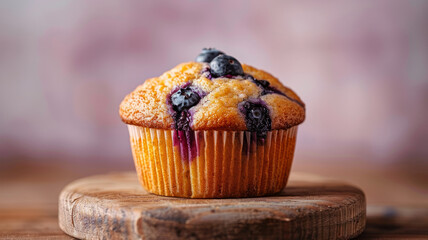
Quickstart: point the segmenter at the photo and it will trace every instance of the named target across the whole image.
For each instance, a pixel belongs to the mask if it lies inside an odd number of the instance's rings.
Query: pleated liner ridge
[[[140,183],[150,192],[158,195],[194,198],[254,197],[278,193],[284,188],[287,182],[292,162],[296,140],[297,126],[284,130],[275,130],[268,132],[265,140],[258,139],[255,133],[240,131],[192,131],[182,132],[181,136],[187,135],[187,140],[176,142],[179,134],[176,130],[164,130],[128,125],[133,156]],[[193,138],[193,142],[188,141]]]

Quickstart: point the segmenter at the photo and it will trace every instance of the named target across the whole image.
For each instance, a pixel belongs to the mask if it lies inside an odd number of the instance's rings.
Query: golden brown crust
[[[274,94],[261,95],[262,89],[249,79],[241,78],[232,79],[226,78],[218,78],[210,80],[202,71],[208,65],[204,63],[191,62],[181,64],[157,78],[150,79],[126,96],[120,105],[120,115],[123,121],[128,124],[152,128],[165,129],[173,128],[174,122],[170,108],[167,103],[167,99],[173,88],[189,83],[204,91],[208,94],[195,106],[190,109],[192,113],[192,121],[190,125],[193,130],[231,130],[242,131],[247,130],[244,118],[237,105],[246,100],[259,98],[265,102],[269,108],[272,121],[272,129],[285,129],[299,124],[305,120],[305,111],[304,104],[292,90],[282,85],[278,79],[268,73],[248,65],[242,64],[245,73],[253,76],[257,79],[269,81],[270,85],[279,90],[286,95]]]

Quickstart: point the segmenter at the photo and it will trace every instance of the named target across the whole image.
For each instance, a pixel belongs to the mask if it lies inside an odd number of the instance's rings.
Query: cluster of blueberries
[[[195,62],[204,62],[209,63],[210,67],[210,72],[213,77],[232,76],[244,75],[243,69],[239,61],[235,58],[231,56],[227,55],[220,51],[216,49],[212,48],[204,48],[200,54],[196,57]]]
[[[204,48],[200,54],[196,58],[196,62],[204,62],[209,64],[209,70],[212,77],[220,77],[243,76],[252,80],[258,86],[263,89],[262,95],[273,93],[282,94],[281,92],[271,87],[268,81],[264,80],[258,80],[250,75],[245,75],[242,67],[239,61],[235,58],[213,48]],[[191,85],[187,85],[175,91],[173,91],[170,97],[170,102],[174,111],[175,124],[176,130],[190,130],[189,123],[192,115],[187,111],[192,107],[197,105],[202,98],[200,92]],[[268,109],[261,100],[253,101],[244,101],[238,107],[245,117],[247,129],[252,132],[256,132],[258,136],[265,137],[267,131],[271,130],[271,120]]]
[[[272,94],[274,93],[286,96],[280,91],[272,87],[268,81],[264,80],[259,80],[248,74],[245,74],[241,65],[239,61],[235,58],[231,56],[227,55],[220,51],[216,49],[212,48],[204,48],[200,54],[196,57],[195,62],[205,62],[210,64],[209,72],[212,77],[225,77],[242,76],[245,78],[249,79],[262,89],[261,95]]]

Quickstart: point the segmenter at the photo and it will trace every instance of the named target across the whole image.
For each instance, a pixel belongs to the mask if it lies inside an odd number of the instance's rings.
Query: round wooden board
[[[139,184],[135,173],[112,173],[84,178],[73,182],[64,188],[60,195],[59,202],[59,224],[62,230],[73,237],[85,239],[345,239],[356,237],[364,230],[366,219],[366,205],[364,193],[360,189],[346,184],[322,180],[313,176],[300,173],[291,174],[289,184],[281,193],[275,196],[252,198],[220,199],[189,199],[157,196],[147,193]]]

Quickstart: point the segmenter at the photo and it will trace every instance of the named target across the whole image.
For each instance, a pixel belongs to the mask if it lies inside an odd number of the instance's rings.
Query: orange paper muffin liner
[[[157,195],[194,198],[218,198],[241,197],[253,197],[274,194],[280,192],[286,185],[291,167],[296,142],[297,126],[284,130],[273,130],[268,132],[265,138],[258,137],[256,133],[244,131],[187,131],[165,130],[128,125],[133,156],[140,183],[148,191]]]

